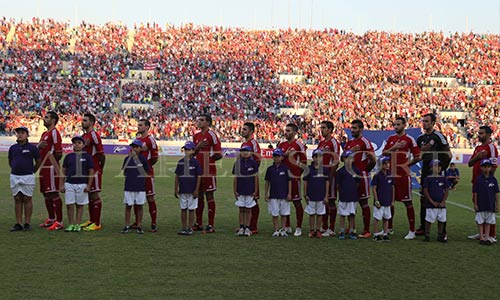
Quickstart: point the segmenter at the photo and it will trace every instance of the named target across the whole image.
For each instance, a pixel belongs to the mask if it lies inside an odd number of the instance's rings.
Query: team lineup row
[[[380,160],[381,168],[372,180],[374,229],[370,230],[371,213],[368,201],[370,197],[370,172],[377,162],[371,143],[363,135],[363,124],[359,119],[351,122],[352,138],[343,147],[332,137],[333,123],[322,120],[320,127],[322,139],[313,153],[313,162],[307,167],[306,146],[296,139],[298,128],[294,123],[287,124],[284,131],[285,140],[273,151],[273,165],[266,170],[265,187],[265,199],[273,219],[274,231],[273,236],[286,236],[292,232],[290,224],[290,203],[294,204],[297,222],[294,236],[301,236],[304,211],[309,214],[310,237],[335,236],[336,215],[340,216],[339,238],[369,238],[373,235],[375,240],[388,240],[388,235],[392,230],[392,217],[394,213],[394,201],[402,201],[406,207],[409,226],[409,232],[404,239],[415,239],[415,235],[425,235],[425,240],[429,240],[430,224],[438,220],[438,241],[447,242],[445,205],[448,191],[448,181],[440,174],[450,165],[451,155],[446,137],[434,129],[436,118],[432,113],[422,117],[423,134],[416,140],[405,133],[406,121],[403,117],[394,119],[395,134],[389,137]],[[16,128],[17,143],[9,148],[9,162],[11,169],[11,188],[15,200],[16,222],[11,231],[31,229],[32,198],[35,182],[35,173],[40,170],[40,190],[44,196],[48,217],[40,226],[52,230],[63,230],[63,207],[60,192],[64,193],[69,225],[65,231],[98,230],[102,228],[100,220],[102,204],[100,194],[105,157],[100,136],[93,129],[96,120],[92,114],[84,114],[82,121],[83,135],[72,138],[74,152],[67,155],[60,166],[62,155],[61,138],[56,128],[59,116],[50,110],[43,116],[46,129],[37,146],[28,143],[29,132],[25,126]],[[211,233],[215,232],[216,161],[222,158],[221,144],[216,133],[210,129],[212,121],[211,115],[204,114],[195,119],[199,130],[184,146],[185,157],[179,161],[176,169],[175,195],[180,198],[182,228],[178,234],[189,235],[195,230]],[[142,224],[143,206],[147,201],[151,220],[151,232],[157,232],[157,212],[154,189],[154,166],[158,159],[158,149],[154,138],[149,134],[150,122],[144,118],[138,121],[137,139],[130,144],[131,151],[124,161],[122,167],[125,176],[124,201],[126,208],[124,234],[133,229],[143,234]],[[491,142],[491,127],[481,126],[478,134],[481,144],[477,146],[468,164],[473,168],[474,202],[479,233],[475,237],[485,245],[496,241],[496,233],[494,212],[498,210],[498,185],[494,176],[498,151]],[[233,169],[234,179],[233,189],[239,211],[240,235],[248,236],[256,232],[259,213],[259,192],[258,170],[260,163],[260,146],[254,138],[255,125],[248,121],[239,129],[244,140]],[[420,214],[420,227],[416,230],[409,167],[422,160],[421,180],[422,190]],[[356,202],[362,208],[363,230],[356,236],[355,218]],[[83,208],[88,203],[89,220],[82,224]],[[208,223],[203,227],[205,199],[208,207]],[[379,220],[383,220],[383,230],[379,233],[377,228]],[[131,223],[131,209],[134,208],[135,222]],[[486,189],[475,189],[479,183],[485,185]],[[307,205],[304,210],[302,203],[302,194]],[[349,226],[345,228],[346,216]],[[350,193],[354,188],[359,193]]]

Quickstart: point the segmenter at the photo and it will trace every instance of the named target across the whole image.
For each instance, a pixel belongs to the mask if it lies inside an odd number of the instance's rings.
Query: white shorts
[[[289,202],[284,199],[270,199],[268,203],[268,210],[270,214],[274,217],[281,216],[289,216],[290,214],[290,202]]]
[[[255,206],[256,204],[255,200],[253,195],[239,195],[235,203],[235,205],[241,208],[245,207],[246,208],[251,208]]]
[[[179,195],[180,207],[182,209],[195,210],[198,206],[198,198],[194,198],[192,193],[186,194],[188,193],[184,193]]]
[[[475,220],[477,224],[496,224],[496,222],[495,213],[491,212],[483,211],[479,212],[476,212]]]
[[[356,208],[357,202],[345,202],[339,201],[338,204],[338,213],[340,216],[344,216],[355,215],[356,213]]]
[[[23,195],[31,197],[33,194],[34,189],[35,185],[35,176],[34,174],[24,175],[18,175],[10,174],[10,186],[13,196],[16,196],[20,191]]]
[[[437,219],[438,222],[446,222],[446,208],[427,208],[426,211],[426,215],[425,220],[430,223],[434,223]]]
[[[310,215],[324,215],[326,214],[326,210],[325,205],[323,201],[309,201],[305,209],[305,212]]]
[[[64,186],[66,191],[65,194],[65,204],[68,205],[74,204],[81,205],[85,205],[89,203],[89,200],[88,193],[83,191],[87,185],[85,184],[73,184],[66,182],[65,181]]]
[[[124,191],[124,203],[128,205],[128,206],[139,205],[144,205],[146,201],[146,192],[144,191],[136,192],[138,191]]]
[[[392,218],[391,211],[391,206],[382,206],[379,208],[378,208],[375,206],[373,206],[373,218],[379,221],[383,219],[384,219],[388,220]]]

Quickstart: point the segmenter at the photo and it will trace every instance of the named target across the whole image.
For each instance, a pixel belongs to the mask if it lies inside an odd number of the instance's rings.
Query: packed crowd
[[[87,111],[97,115],[102,136],[110,138],[127,137],[133,132],[134,118],[149,117],[154,125],[154,133],[158,139],[184,139],[194,132],[193,112],[209,112],[215,116],[215,127],[224,142],[239,140],[238,129],[246,119],[256,123],[261,142],[275,142],[282,137],[275,135],[275,128],[292,121],[299,125],[301,136],[306,142],[315,142],[318,138],[317,125],[320,120],[329,119],[335,124],[337,139],[353,119],[361,118],[370,130],[392,129],[392,121],[397,116],[407,117],[410,126],[419,127],[419,119],[425,112],[464,111],[470,114],[464,125],[445,117],[441,121],[441,129],[455,147],[474,147],[478,135],[472,130],[480,124],[489,124],[494,130],[492,137],[498,141],[500,134],[500,78],[499,39],[496,35],[460,34],[446,35],[436,32],[416,34],[370,32],[360,35],[329,29],[321,31],[301,30],[249,31],[242,29],[185,25],[181,27],[161,27],[157,24],[145,24],[131,28],[115,24],[95,25],[84,23],[72,28],[68,22],[34,19],[27,23],[2,18],[0,22],[0,129],[9,133],[23,120],[28,119],[37,125],[41,110],[53,109],[65,116],[67,124],[78,124],[78,116]],[[115,108],[115,101],[121,97],[122,102],[147,103],[156,99],[160,101],[160,110],[125,110]],[[143,69],[145,65],[154,65],[157,71],[151,80],[122,81],[133,69]],[[306,84],[279,83],[279,74],[292,74],[304,76]],[[461,88],[448,88],[446,84],[428,79],[437,76],[456,78]],[[281,114],[280,108],[305,108],[308,113],[302,116]],[[14,25],[16,32],[8,42],[8,35]],[[468,137],[462,137],[459,131],[461,127]]]

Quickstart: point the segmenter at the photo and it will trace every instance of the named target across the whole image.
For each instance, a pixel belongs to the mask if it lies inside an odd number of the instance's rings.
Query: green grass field
[[[466,239],[467,235],[475,233],[474,212],[455,205],[448,204],[448,222],[449,244],[435,242],[435,225],[431,243],[423,243],[421,238],[411,241],[402,240],[408,229],[404,207],[399,202],[396,207],[395,232],[390,243],[376,243],[370,240],[340,241],[335,238],[311,239],[306,237],[279,239],[272,238],[272,223],[265,204],[261,199],[260,233],[249,238],[236,237],[233,230],[238,226],[237,212],[232,195],[232,179],[229,175],[233,160],[225,159],[221,163],[218,180],[216,225],[217,233],[208,235],[196,234],[190,237],[175,235],[180,226],[178,202],[173,195],[173,169],[178,158],[161,157],[156,169],[156,186],[159,217],[159,233],[133,234],[123,235],[119,233],[123,226],[124,208],[122,202],[123,178],[118,176],[123,156],[108,156],[103,187],[103,230],[98,232],[67,233],[63,232],[49,232],[35,226],[47,217],[42,196],[37,191],[34,196],[33,231],[9,233],[14,221],[13,202],[8,183],[9,169],[5,154],[0,154],[0,187],[4,192],[0,200],[0,222],[1,260],[4,276],[0,282],[0,299],[187,299],[264,299],[288,297],[295,299],[325,298],[352,299],[479,299],[494,298],[500,291],[496,282],[500,273],[500,246],[485,247]],[[470,207],[470,169],[461,165],[462,178],[457,191],[450,192],[449,201]],[[145,224],[149,224],[149,215],[145,208]],[[306,215],[303,230],[308,231]],[[358,227],[363,221],[357,217]],[[292,208],[292,225],[295,218]],[[268,165],[264,160],[262,170]],[[419,204],[415,204],[418,215]]]

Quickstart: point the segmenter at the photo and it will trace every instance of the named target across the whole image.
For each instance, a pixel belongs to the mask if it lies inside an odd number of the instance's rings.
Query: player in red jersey
[[[473,186],[477,179],[481,174],[481,168],[480,163],[482,160],[487,158],[491,160],[492,166],[491,174],[495,174],[494,173],[498,165],[497,161],[498,159],[498,150],[492,142],[491,138],[492,130],[489,126],[481,126],[478,131],[478,137],[481,144],[476,147],[468,163],[468,166],[473,168],[472,173],[472,182]],[[491,223],[490,228],[490,239],[494,242],[496,242],[496,225]],[[473,239],[480,239],[479,233],[468,237],[468,238]]]
[[[335,203],[337,196],[335,180],[336,171],[338,167],[340,154],[340,143],[332,136],[334,128],[333,123],[329,121],[322,121],[320,124],[320,131],[323,138],[319,143],[317,149],[321,149],[323,153],[323,167],[326,167],[329,171],[330,183],[329,202],[327,206],[327,213],[323,215],[322,226],[322,236],[335,236],[335,226],[337,211],[336,203]],[[329,218],[330,222],[328,223]]]
[[[307,165],[306,146],[295,138],[299,129],[296,124],[290,123],[286,125],[284,134],[286,141],[280,143],[277,148],[281,148],[284,153],[284,157],[283,164],[289,168],[292,185],[292,200],[296,210],[297,225],[294,236],[301,236],[302,232],[301,230],[304,212],[304,209],[301,202],[301,175],[304,169]],[[286,222],[286,231],[291,234],[289,215]]]
[[[100,135],[94,130],[94,126],[96,120],[94,115],[90,113],[86,113],[83,117],[81,125],[84,132],[83,138],[85,142],[84,150],[92,156],[95,173],[89,193],[89,203],[88,207],[89,211],[89,220],[81,225],[84,230],[89,231],[94,231],[102,229],[100,218],[101,220],[102,201],[99,194],[102,189],[102,175],[105,163],[105,156],[103,146]]]
[[[62,201],[59,194],[59,178],[57,178],[59,174],[59,162],[62,156],[62,142],[60,134],[55,127],[59,119],[58,114],[52,111],[48,111],[43,118],[44,125],[47,129],[42,135],[38,145],[42,162],[39,175],[40,177],[40,190],[44,197],[48,216],[44,223],[40,224],[40,227],[44,227],[48,230],[59,230],[63,228],[63,218]]]
[[[222,152],[220,140],[215,132],[210,129],[212,122],[212,117],[207,114],[202,114],[197,119],[197,127],[201,130],[194,135],[193,140],[196,146],[195,151],[195,158],[199,161],[203,171],[198,197],[198,206],[196,210],[196,222],[193,226],[193,230],[203,230],[204,233],[211,233],[215,232],[214,223],[216,207],[215,203],[214,194],[216,190],[216,170],[215,161],[222,159]],[[202,227],[203,221],[204,199],[206,196],[208,208],[208,225],[204,228]]]
[[[395,194],[395,200],[405,204],[409,226],[409,232],[405,237],[406,240],[415,239],[415,213],[412,201],[412,184],[411,171],[409,167],[415,164],[421,160],[420,154],[420,150],[414,138],[406,134],[406,119],[402,117],[397,117],[394,122],[395,134],[389,137],[383,150],[383,155],[391,157],[391,173],[394,178]],[[392,231],[394,214],[394,205],[391,205],[391,213],[392,217],[389,221],[389,230]]]
[[[254,136],[255,130],[255,124],[251,122],[245,122],[240,130],[242,137],[246,140],[241,144],[240,148],[247,146],[251,147],[253,153],[253,157],[256,162],[260,165],[261,157],[261,151],[259,143],[255,140]],[[255,198],[256,204],[252,209],[251,208],[252,212],[250,224],[250,228],[253,234],[258,233],[258,219],[260,211],[258,202],[258,198]]]
[[[158,232],[157,219],[157,207],[154,196],[155,196],[154,183],[154,171],[153,167],[157,162],[159,157],[157,144],[153,136],[149,134],[149,132],[151,125],[150,121],[146,119],[139,119],[137,127],[137,132],[138,134],[137,139],[143,143],[142,148],[141,154],[147,161],[149,166],[148,175],[145,182],[146,197],[149,209],[149,213],[151,218],[151,228],[150,232]],[[136,222],[131,227],[137,227]],[[137,221],[137,214],[134,209],[134,213],[136,213],[136,219]]]
[[[354,152],[354,165],[361,173],[361,180],[359,184],[358,195],[359,193],[359,201],[362,211],[364,226],[363,232],[358,236],[362,238],[368,238],[371,236],[370,229],[370,225],[371,215],[368,200],[370,196],[370,190],[369,173],[376,164],[374,149],[370,141],[362,135],[364,127],[362,120],[355,120],[351,122],[351,127],[352,139],[347,142],[344,149],[345,151],[349,150]]]

